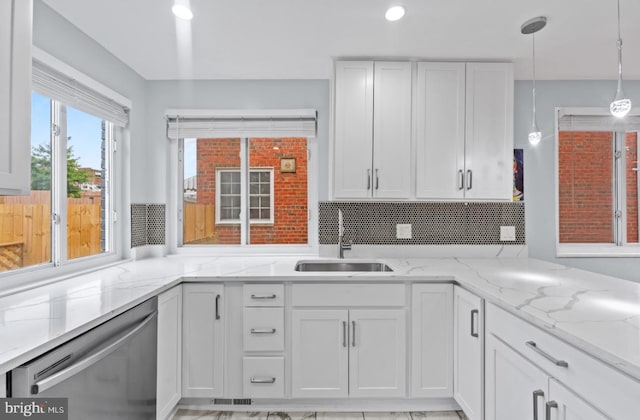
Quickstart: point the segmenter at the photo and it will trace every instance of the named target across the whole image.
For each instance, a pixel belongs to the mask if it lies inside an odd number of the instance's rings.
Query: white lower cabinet
[[[157,396],[156,419],[167,419],[181,398],[182,352],[182,286],[179,285],[159,295],[158,300],[157,361]]]
[[[483,360],[484,338],[483,321],[484,315],[482,299],[458,286],[454,286],[454,397],[465,413],[469,420],[483,420]]]
[[[611,418],[604,415],[598,411],[581,398],[564,386],[552,378],[549,381],[549,402],[546,403],[545,414],[545,419],[554,420],[606,420]],[[628,413],[634,415],[638,413]]]
[[[243,360],[243,388],[244,396],[250,398],[283,398],[285,394],[284,371],[284,357],[245,357]]]
[[[296,398],[377,397],[405,397],[406,353],[405,311],[398,309],[346,310],[301,309],[292,311],[292,396]]]
[[[183,319],[182,350],[183,357],[182,386],[182,397],[210,398],[222,396],[223,392],[224,342],[224,285],[218,284],[183,284]]]
[[[413,284],[412,289],[412,360],[411,379],[412,387],[411,396],[418,397],[451,398],[453,394],[453,284]]]

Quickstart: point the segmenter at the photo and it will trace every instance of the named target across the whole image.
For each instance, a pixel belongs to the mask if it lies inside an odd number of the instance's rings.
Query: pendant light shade
[[[616,94],[614,99],[610,105],[610,113],[616,117],[621,118],[628,114],[632,106],[631,100],[625,96],[622,87],[622,41],[620,33],[620,0],[616,1],[618,6],[617,13],[617,19],[618,37],[617,41],[618,57],[618,78]]]
[[[532,122],[528,138],[530,145],[537,145],[541,140],[542,134],[538,127],[536,119],[536,89],[535,60],[535,34],[546,26],[547,19],[543,15],[529,20],[521,26],[521,33],[526,35],[531,34],[532,36],[532,101],[533,106],[532,109]]]

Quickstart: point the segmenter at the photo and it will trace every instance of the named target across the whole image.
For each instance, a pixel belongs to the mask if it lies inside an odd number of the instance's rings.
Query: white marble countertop
[[[471,291],[530,322],[599,359],[640,380],[640,284],[594,273],[528,258],[495,258],[475,259],[453,258],[411,259],[378,259],[393,268],[394,272],[374,273],[303,273],[294,271],[294,266],[300,257],[199,257],[172,256],[123,263],[38,288],[0,298],[0,373],[10,370],[184,280],[193,281],[322,281],[353,282],[455,281]]]

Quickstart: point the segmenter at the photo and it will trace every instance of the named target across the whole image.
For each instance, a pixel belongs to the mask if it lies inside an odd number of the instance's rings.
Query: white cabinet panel
[[[375,62],[374,67],[373,168],[372,190],[374,198],[408,198],[410,194],[411,180],[411,62]]]
[[[182,354],[182,286],[179,285],[159,295],[158,300],[157,363],[157,402],[156,419],[166,419],[180,400],[181,396]]]
[[[549,410],[549,420],[608,420],[611,418],[604,415],[594,408],[584,400],[579,397],[554,379],[552,377],[549,382],[549,406],[545,411]]]
[[[483,347],[484,339],[482,299],[458,286],[454,286],[454,397],[465,413],[469,420],[483,420]]]
[[[416,397],[433,397],[444,398],[453,396],[453,286],[449,284],[415,284],[412,288],[412,385],[411,396]]]
[[[347,332],[348,310],[292,310],[292,396],[304,398],[308,397],[331,398],[348,396],[348,344]]]
[[[243,301],[245,307],[260,307],[264,306],[269,307],[282,307],[284,304],[284,284],[245,284],[243,287]]]
[[[486,334],[485,395],[486,403],[485,418],[496,420],[532,419],[542,419],[547,398],[548,379],[547,375],[498,339],[493,334]],[[539,413],[536,418],[535,412]]]
[[[354,397],[405,397],[406,355],[405,310],[350,310],[349,315],[350,322],[349,377],[349,396]]]
[[[19,194],[27,194],[30,190],[30,155],[31,141],[30,137],[31,95],[32,0],[1,0],[0,5],[0,195]]]
[[[283,398],[285,393],[284,378],[284,357],[245,357],[243,360],[243,386],[244,396],[248,398]]]
[[[514,99],[513,66],[509,63],[466,63],[466,131],[465,154],[466,158],[465,189],[466,198],[475,199],[512,199],[513,161],[513,103]]]
[[[6,396],[6,374],[2,373],[4,374],[0,374],[0,398],[5,398]]]
[[[224,324],[223,316],[224,312],[224,286],[217,284],[183,284],[183,366],[182,389],[183,397],[217,397],[222,395],[223,375]]]
[[[243,312],[243,339],[245,351],[284,351],[284,308],[245,308]]]
[[[465,63],[418,63],[418,71],[416,92],[417,98],[416,124],[417,128],[416,198],[435,198],[439,199],[464,198],[463,178],[465,166]]]
[[[367,61],[341,61],[336,63],[335,106],[334,181],[334,194],[336,198],[366,198],[371,196],[372,168],[373,150],[372,146],[373,132],[373,80],[374,75],[373,62]]]

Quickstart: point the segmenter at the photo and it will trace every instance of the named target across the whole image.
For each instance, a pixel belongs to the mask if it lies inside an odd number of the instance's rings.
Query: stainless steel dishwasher
[[[10,392],[12,397],[68,397],[68,416],[69,420],[134,419],[155,419],[156,401],[156,369],[157,299],[153,298],[100,325],[72,340],[12,371]]]

